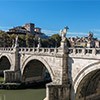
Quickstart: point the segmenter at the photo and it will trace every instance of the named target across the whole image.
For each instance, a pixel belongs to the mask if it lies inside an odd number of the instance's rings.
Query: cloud
[[[100,32],[100,29],[92,29],[93,32]]]
[[[79,37],[84,37],[88,36],[88,32],[76,32],[68,31],[66,37],[74,37],[78,36]],[[51,31],[53,30],[42,30],[42,32],[49,36],[53,35],[54,34],[60,34],[60,31],[58,30],[53,31],[55,30]],[[90,31],[94,33],[94,37],[100,39],[100,29],[93,29]]]
[[[100,38],[100,29],[93,29],[91,30],[94,34],[94,35],[98,37],[99,36]]]
[[[70,37],[81,36],[79,37],[83,36],[86,36],[88,34],[84,32],[69,32],[71,31],[67,32],[67,36]],[[53,35],[54,34],[60,34],[60,31],[55,30],[57,31],[47,30],[42,30],[42,32],[49,36]]]
[[[67,35],[72,37],[77,36],[81,37],[82,36],[86,36],[88,34],[84,32],[68,32]]]
[[[42,30],[42,32],[49,36],[51,36],[51,35],[59,33],[59,31],[47,30]]]
[[[12,27],[8,26],[0,26],[0,30],[2,30],[6,31],[10,29]]]

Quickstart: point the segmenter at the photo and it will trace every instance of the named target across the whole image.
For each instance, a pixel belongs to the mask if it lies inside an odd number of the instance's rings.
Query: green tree
[[[26,34],[25,41],[26,39],[26,46],[29,47],[33,47],[34,41],[34,36],[31,34]]]
[[[10,40],[9,36],[6,32],[2,31],[0,31],[0,46],[2,47],[6,47],[10,46]]]
[[[49,47],[50,46],[49,39],[41,39],[41,43],[42,47]]]
[[[19,35],[18,36],[19,46],[21,47],[25,47],[26,46],[25,35],[21,35],[23,34]]]
[[[51,41],[50,45],[53,47],[59,47],[60,45],[61,40],[61,36],[59,34],[56,34],[52,35],[49,39],[50,43]]]

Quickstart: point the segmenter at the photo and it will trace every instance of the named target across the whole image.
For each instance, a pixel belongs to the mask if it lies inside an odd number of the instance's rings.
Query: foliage
[[[42,47],[49,47],[49,43],[50,44],[48,39],[42,39],[41,42]]]
[[[49,40],[50,40],[50,46],[55,47],[59,47],[60,46],[61,36],[59,34],[55,34],[51,36]]]
[[[20,47],[37,47],[38,41],[38,37],[35,36],[31,34],[26,33],[28,34],[24,35],[26,34],[7,34],[6,32],[2,31],[0,31],[0,47],[12,47],[14,45],[16,36],[18,35],[18,42]],[[53,35],[48,38],[44,38],[44,40],[42,37],[41,42],[41,46],[44,47],[59,47],[60,45],[61,40],[61,36],[59,34],[55,34]],[[70,46],[70,44],[68,40],[66,40],[68,46]]]

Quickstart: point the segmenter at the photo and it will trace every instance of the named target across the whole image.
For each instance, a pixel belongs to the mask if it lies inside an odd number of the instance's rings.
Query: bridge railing
[[[34,53],[32,52],[37,53],[57,53],[58,52],[58,48],[31,48],[23,47],[19,47],[19,52],[30,52]],[[10,47],[6,47],[2,48],[1,46],[0,51],[10,52],[14,50],[14,48]]]
[[[4,48],[0,47],[0,51],[13,51],[15,49],[11,47],[2,47]]]
[[[22,53],[24,52],[29,53],[57,53],[58,52],[58,48],[19,48],[19,52]]]
[[[49,53],[47,54],[52,53],[56,53],[61,52],[60,48],[30,48],[26,47],[28,48],[24,47],[19,47],[19,52],[22,53]],[[82,55],[89,54],[94,54],[97,55],[95,54],[100,54],[100,48],[68,48],[69,54],[84,54]],[[13,53],[14,48],[10,47],[6,47],[4,48],[0,48],[0,51],[11,52],[12,51]]]
[[[84,54],[82,55],[89,54],[96,54],[94,55],[99,54],[100,54],[100,48],[69,48],[68,52],[69,50],[69,54]]]

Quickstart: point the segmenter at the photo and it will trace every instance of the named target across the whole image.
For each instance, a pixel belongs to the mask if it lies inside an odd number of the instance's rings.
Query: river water
[[[45,98],[46,92],[45,94],[46,90],[44,89],[25,89],[23,90],[0,90],[0,100],[42,100]]]

